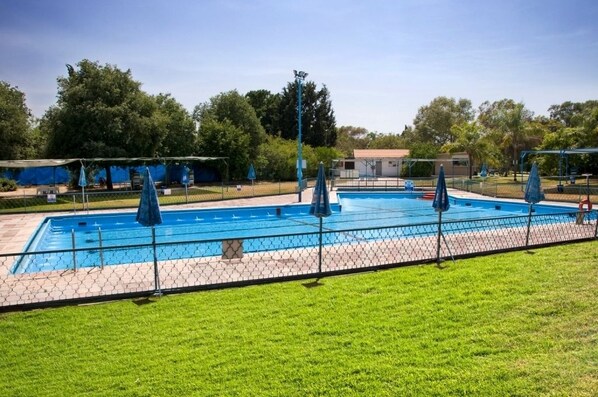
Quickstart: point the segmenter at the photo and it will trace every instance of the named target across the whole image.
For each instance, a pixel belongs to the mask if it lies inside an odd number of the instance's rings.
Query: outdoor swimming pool
[[[319,231],[319,220],[309,214],[309,204],[297,205],[163,211],[163,224],[156,226],[156,240],[158,244],[180,244],[181,248],[161,260],[222,255],[222,240],[245,239],[244,252],[251,252],[315,246],[317,239],[313,237]],[[128,213],[46,217],[26,247],[26,252],[55,251],[42,255],[27,255],[22,257],[12,269],[12,273],[28,273],[55,270],[131,263],[146,261],[150,257],[151,229],[140,225],[135,221],[135,212]],[[332,204],[333,215],[324,219],[324,232],[337,232],[333,241],[351,242],[352,237],[351,230],[368,229],[366,233],[360,233],[360,237],[374,240],[380,238],[379,228],[394,226],[424,224],[437,222],[438,216],[429,200],[422,200],[422,193],[356,193],[344,192],[338,194],[339,204]],[[528,204],[493,200],[467,199],[451,197],[451,208],[443,214],[443,222],[449,222],[444,229],[447,234],[452,231],[450,221],[506,218],[528,214]],[[537,204],[533,206],[536,214],[576,213],[577,208]],[[259,238],[267,239],[272,236],[283,236],[268,244],[261,244]],[[332,241],[332,233],[324,233],[324,245]],[[408,229],[411,235],[418,235],[418,227]],[[73,250],[73,257],[64,254],[64,250]],[[489,222],[487,227],[496,227],[496,222]],[[562,221],[563,217],[555,217],[554,222]],[[525,225],[525,218],[521,218],[521,226]],[[476,228],[485,227],[476,222]],[[464,231],[461,223],[458,230]]]

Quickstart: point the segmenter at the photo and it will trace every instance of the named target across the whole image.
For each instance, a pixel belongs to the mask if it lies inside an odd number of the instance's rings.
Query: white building
[[[337,177],[344,178],[390,177],[400,177],[402,164],[402,160],[409,157],[409,149],[355,149],[353,158],[338,160],[335,167],[335,173]]]

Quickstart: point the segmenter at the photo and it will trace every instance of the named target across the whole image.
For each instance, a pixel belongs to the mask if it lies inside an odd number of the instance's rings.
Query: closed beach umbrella
[[[188,205],[188,192],[189,178],[188,173],[189,171],[187,167],[183,167],[183,171],[182,175],[181,182],[185,187],[185,192],[186,202]]]
[[[248,172],[247,179],[252,181],[256,179],[256,173],[253,165],[251,162]]]
[[[256,173],[254,168],[253,163],[251,163],[248,172],[247,179],[250,180],[251,180],[252,186],[252,193],[254,192],[253,189],[254,180],[256,179]]]
[[[316,184],[313,193],[309,214],[319,218],[319,273],[321,273],[322,255],[322,238],[323,218],[331,215],[332,213],[329,200],[329,195],[327,190],[324,167],[322,162],[320,162],[318,172]]]
[[[78,184],[82,189],[82,199],[83,207],[85,210],[85,188],[87,185],[85,170],[85,168],[82,164],[81,166]]]
[[[443,165],[441,165],[437,184],[434,199],[432,205],[436,212],[438,212],[438,224],[437,247],[437,264],[440,265],[440,241],[442,233],[441,229],[441,225],[442,213],[450,208],[449,198],[446,185],[445,176]]]
[[[544,200],[545,197],[541,187],[541,183],[537,165],[536,163],[533,163],[526,186],[524,198],[527,203],[529,203],[529,208],[527,229],[526,240],[526,247],[528,246],[529,240],[531,221],[532,209],[532,205]]]
[[[482,178],[486,178],[488,174],[487,168],[486,164],[483,164],[482,167],[480,174],[480,175]]]
[[[162,218],[156,189],[148,168],[146,167],[140,201],[137,213],[136,220],[139,223],[144,226],[150,226],[152,231],[152,241],[154,265],[155,287],[155,291],[158,296],[161,293],[157,261],[155,230],[155,225],[158,225],[162,223]]]

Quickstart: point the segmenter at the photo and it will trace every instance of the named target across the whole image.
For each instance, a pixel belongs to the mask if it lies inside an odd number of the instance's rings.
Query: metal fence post
[[[72,246],[73,265],[73,270],[76,271],[77,269],[76,250],[75,252],[76,247],[75,240],[75,233],[74,229],[71,230]]]
[[[99,248],[100,264],[101,269],[105,268],[104,267],[103,245],[102,236],[101,227],[98,227]]]

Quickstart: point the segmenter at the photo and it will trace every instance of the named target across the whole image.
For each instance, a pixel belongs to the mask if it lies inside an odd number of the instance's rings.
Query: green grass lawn
[[[598,241],[542,249],[447,262],[444,269],[429,265],[323,279],[318,287],[303,281],[167,296],[151,301],[118,301],[104,304],[0,314],[0,395],[5,396],[184,396],[188,395],[275,396],[403,396],[407,395],[548,396],[597,396],[598,388]]]

